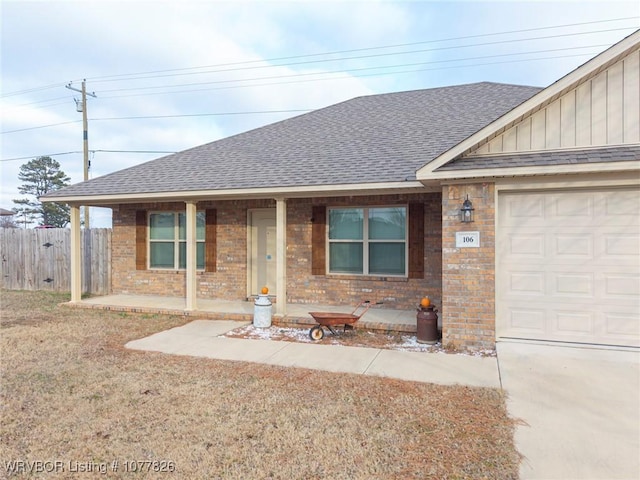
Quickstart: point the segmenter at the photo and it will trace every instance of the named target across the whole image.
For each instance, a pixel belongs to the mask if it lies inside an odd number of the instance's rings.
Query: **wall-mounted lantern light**
[[[470,223],[474,221],[474,209],[472,203],[469,199],[468,194],[466,199],[463,203],[462,207],[460,210],[460,221],[463,223]]]

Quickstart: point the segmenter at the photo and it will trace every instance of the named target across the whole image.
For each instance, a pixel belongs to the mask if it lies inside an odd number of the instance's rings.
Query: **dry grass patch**
[[[55,306],[67,297],[43,292],[2,292],[1,348],[2,362],[0,448],[0,477],[8,475],[6,461],[59,461],[66,472],[59,477],[94,478],[96,473],[70,473],[75,464],[105,466],[112,477],[129,477],[124,462],[138,460],[174,462],[175,474],[141,473],[136,478],[276,478],[285,479],[342,478],[356,479],[385,478],[489,478],[502,479],[517,478],[519,458],[513,444],[513,423],[507,416],[504,395],[495,389],[439,386],[388,379],[131,351],[122,348],[125,342],[187,322],[181,317],[123,314]],[[113,472],[114,461],[118,461],[117,472]]]

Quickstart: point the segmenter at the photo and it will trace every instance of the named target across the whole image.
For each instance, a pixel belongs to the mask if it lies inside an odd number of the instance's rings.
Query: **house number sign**
[[[480,245],[480,231],[466,231],[464,232],[456,232],[456,248],[478,248]]]

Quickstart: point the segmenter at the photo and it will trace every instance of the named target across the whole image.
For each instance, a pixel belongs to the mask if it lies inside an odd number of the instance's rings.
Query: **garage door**
[[[518,193],[500,193],[498,200],[498,223],[496,243],[496,331],[498,339],[510,338],[640,347],[640,189],[613,190]]]

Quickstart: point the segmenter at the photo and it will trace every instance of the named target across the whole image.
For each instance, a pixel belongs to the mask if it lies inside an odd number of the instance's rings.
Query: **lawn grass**
[[[457,386],[441,386],[366,376],[332,373],[126,350],[124,343],[189,321],[175,316],[125,314],[57,306],[69,296],[51,293],[2,291],[0,331],[1,378],[0,391],[0,478],[9,475],[7,462],[60,462],[56,478],[96,478],[104,466],[112,478],[129,478],[134,465],[139,471],[134,478],[247,479],[370,479],[374,478],[493,479],[517,478],[519,458],[513,443],[513,422],[507,415],[503,392],[494,389]],[[158,473],[162,466],[175,472]],[[93,472],[70,471],[92,468]]]

